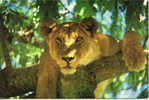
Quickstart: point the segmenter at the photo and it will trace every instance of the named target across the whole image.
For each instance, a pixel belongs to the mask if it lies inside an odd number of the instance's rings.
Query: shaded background
[[[44,50],[45,44],[44,37],[40,33],[39,26],[39,22],[45,19],[49,19],[54,20],[60,23],[71,21],[75,21],[75,22],[79,21],[84,18],[89,17],[94,17],[98,22],[98,31],[112,36],[118,39],[122,39],[126,31],[131,30],[138,32],[141,36],[144,49],[148,50],[149,46],[148,35],[147,36],[148,30],[148,1],[146,0],[0,0],[0,23],[4,25],[7,28],[3,29],[1,27],[0,31],[4,31],[8,34],[4,34],[0,39],[0,69],[5,69],[6,65],[11,66],[14,68],[20,68],[24,66],[28,66],[39,63],[40,56]],[[148,98],[148,72],[147,67],[144,71],[128,73],[122,75],[115,78],[112,83],[108,86],[103,95],[103,98]],[[22,96],[10,97],[13,98],[24,98],[34,93],[30,92]],[[8,59],[10,63],[6,63],[4,59]],[[9,57],[5,58],[5,56],[6,55]]]

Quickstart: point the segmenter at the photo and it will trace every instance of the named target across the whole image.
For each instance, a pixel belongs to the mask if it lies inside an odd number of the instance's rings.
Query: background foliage
[[[5,19],[1,22],[5,26],[7,31],[9,31],[5,35],[5,39],[7,43],[7,46],[11,60],[12,68],[19,68],[30,65],[39,63],[40,56],[44,50],[45,44],[44,37],[40,34],[39,25],[40,21],[44,19],[51,19],[56,21],[60,23],[68,21],[79,21],[84,18],[89,17],[94,17],[98,22],[98,31],[112,36],[119,39],[122,39],[125,32],[129,30],[134,30],[140,34],[142,39],[142,44],[144,44],[144,49],[148,49],[146,45],[147,30],[148,30],[147,22],[148,18],[147,14],[148,2],[147,0],[0,0],[0,18]],[[109,85],[104,93],[103,98],[148,98],[148,70],[146,69],[136,73],[127,73],[115,78],[110,86]],[[0,68],[3,69],[6,67],[6,64],[3,56],[4,52],[2,48],[2,38],[0,43]],[[26,94],[20,97],[27,96]],[[15,98],[19,98],[18,96]]]

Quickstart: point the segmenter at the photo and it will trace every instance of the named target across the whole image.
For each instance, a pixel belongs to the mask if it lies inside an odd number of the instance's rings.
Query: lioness
[[[66,76],[68,75],[72,75],[76,73],[78,67],[83,66],[85,66],[94,61],[104,56],[110,56],[116,53],[122,49],[124,57],[129,69],[137,71],[143,69],[146,62],[145,53],[144,54],[143,49],[141,46],[141,42],[140,37],[137,33],[132,31],[126,33],[123,43],[119,40],[113,38],[109,36],[97,32],[98,24],[96,20],[92,18],[87,18],[79,22],[68,22],[60,24],[57,23],[53,21],[46,20],[41,23],[40,26],[41,31],[44,35],[47,41],[48,46],[49,48],[45,51],[41,57],[40,64],[38,83],[36,94],[37,98],[53,98],[64,97],[60,95],[68,95],[64,93],[56,94],[58,93],[59,83],[59,82],[63,83],[61,85],[65,87],[67,84],[71,84],[71,82],[60,77],[62,75]],[[105,81],[98,85],[99,88],[95,90],[95,96],[93,96],[97,98],[100,97],[106,86],[110,83],[110,79]],[[81,95],[80,98],[84,98]],[[85,96],[88,97],[92,97],[90,96]],[[67,97],[70,98],[72,97]]]

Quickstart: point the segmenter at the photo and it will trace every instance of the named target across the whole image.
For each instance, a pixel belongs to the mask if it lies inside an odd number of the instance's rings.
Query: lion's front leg
[[[94,94],[95,98],[102,98],[102,96],[104,92],[108,85],[112,83],[113,78],[112,78],[105,80],[97,84],[97,86],[95,90],[94,89]]]
[[[38,79],[38,82],[36,92],[36,98],[56,98],[56,83],[54,82],[55,80],[48,79],[51,77],[49,76],[48,78],[48,75],[43,75],[45,74],[41,75],[40,75]]]
[[[125,62],[128,67],[129,71],[139,71],[145,68],[145,66],[146,62],[147,62],[145,53],[142,46],[141,45],[141,38],[138,33],[131,31],[130,32],[126,32],[124,37],[122,49]]]
[[[39,98],[56,98],[57,94],[56,92],[57,90],[56,91],[57,87],[57,83],[59,75],[59,70],[55,62],[56,61],[53,61],[50,57],[49,53],[46,50],[42,55],[40,59],[39,69],[38,76],[38,82],[36,92],[36,97]]]

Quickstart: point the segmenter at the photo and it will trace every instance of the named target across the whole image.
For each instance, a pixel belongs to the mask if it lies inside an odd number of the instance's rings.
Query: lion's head
[[[97,22],[92,18],[89,18],[85,19],[80,22],[68,22],[60,24],[58,24],[55,22],[47,20],[42,22],[40,26],[41,30],[41,31],[45,36],[46,37],[49,48],[49,52],[51,57],[56,61],[60,68],[62,73],[66,75],[67,74],[72,74],[76,72],[76,68],[81,65],[86,65],[94,60],[95,60],[100,57],[100,51],[97,45],[96,46],[96,41],[94,38],[94,34],[96,34],[97,28]]]

